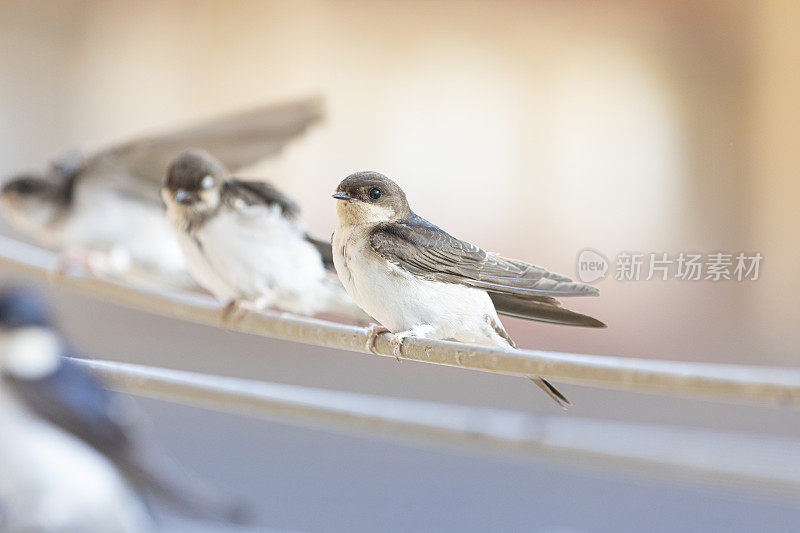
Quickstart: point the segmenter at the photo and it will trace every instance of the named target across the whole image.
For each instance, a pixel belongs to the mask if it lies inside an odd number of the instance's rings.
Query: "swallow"
[[[367,348],[374,352],[374,338],[381,332],[391,332],[395,357],[400,357],[403,340],[409,337],[443,339],[511,349],[517,347],[498,318],[498,312],[512,316],[551,323],[604,328],[603,322],[563,308],[554,297],[571,296],[597,296],[598,290],[537,266],[488,252],[471,243],[457,239],[413,212],[402,189],[393,181],[376,172],[359,172],[349,176],[340,183],[335,194],[338,222],[332,239],[334,264],[339,278],[352,299],[383,326],[371,328]],[[538,376],[530,378],[562,407],[571,404],[553,385]]]
[[[358,320],[367,318],[348,296],[336,277],[326,271],[326,263],[332,267],[331,243],[311,238],[303,226],[300,207],[291,199],[266,182],[235,179],[221,162],[203,150],[191,149],[180,155],[170,164],[164,180],[162,195],[167,208],[167,215],[185,255],[189,270],[199,285],[208,290],[223,304],[223,319],[235,311],[246,310],[260,311],[270,307],[307,315],[327,312]]]
[[[0,434],[0,494],[7,521],[26,531],[137,532],[152,530],[153,520],[149,505],[155,498],[191,518],[239,523],[246,519],[246,510],[239,502],[191,475],[146,438],[142,417],[128,397],[113,393],[69,358],[75,355],[52,325],[47,307],[34,295],[22,289],[12,288],[0,292],[0,424],[4,430]]]
[[[12,227],[46,247],[62,252],[55,270],[60,273],[72,266],[83,266],[92,273],[137,279],[156,279],[180,286],[193,286],[181,250],[164,217],[164,206],[160,197],[161,182],[169,161],[185,149],[195,147],[210,149],[230,168],[242,168],[279,153],[285,145],[323,118],[322,105],[317,98],[261,107],[211,120],[193,126],[135,139],[111,146],[85,157],[72,153],[57,160],[44,172],[20,174],[5,182],[0,193],[0,209]]]

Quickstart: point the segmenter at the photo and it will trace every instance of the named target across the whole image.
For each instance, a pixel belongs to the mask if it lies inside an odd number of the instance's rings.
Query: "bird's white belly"
[[[8,506],[5,510],[11,529],[95,533],[139,533],[150,530],[152,526],[149,515],[139,499],[109,461],[77,439],[47,424],[20,414],[7,413],[0,415],[3,428],[0,440],[0,501]]]
[[[237,299],[254,300],[264,297],[274,296],[276,305],[300,312],[307,312],[301,308],[313,305],[313,300],[319,296],[326,273],[318,252],[305,238],[302,229],[283,217],[278,209],[267,209],[260,207],[258,212],[247,214],[224,210],[211,218],[195,235],[195,241],[186,235],[181,237],[191,271],[198,281],[221,299]]]
[[[342,282],[352,299],[369,314],[394,333],[428,326],[427,337],[491,344],[501,344],[492,328],[492,320],[499,322],[491,300],[485,292],[460,285],[420,279],[381,258],[371,248],[367,237],[347,229],[337,228],[334,238],[334,262]]]
[[[199,240],[186,233],[182,232],[178,234],[178,240],[186,260],[187,266],[191,275],[198,284],[213,294],[218,300],[225,301],[238,298],[238,293],[235,288],[228,284],[224,278],[215,271],[205,255]]]
[[[61,246],[104,251],[119,248],[130,254],[132,260],[137,264],[149,267],[159,272],[171,274],[186,270],[186,265],[177,241],[170,229],[162,208],[133,199],[127,199],[112,191],[97,190],[92,192],[87,191],[78,197],[67,219],[58,231]]]

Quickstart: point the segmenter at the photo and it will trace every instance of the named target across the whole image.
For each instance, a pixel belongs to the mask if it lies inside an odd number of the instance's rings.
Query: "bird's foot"
[[[238,300],[237,305],[243,312],[248,311],[257,312],[255,313],[263,312],[270,307],[275,298],[272,294],[261,296],[253,300]]]
[[[246,312],[246,307],[238,300],[233,299],[219,309],[219,317],[221,325],[226,326],[226,325],[237,324],[242,320]]]
[[[385,333],[389,333],[391,331],[389,329],[381,325],[377,324],[372,324],[365,328],[368,336],[365,347],[372,353],[379,356],[375,348],[375,342],[378,335]]]
[[[91,275],[96,275],[95,266],[90,257],[90,253],[86,251],[82,251],[74,250],[66,250],[59,253],[54,263],[47,273],[47,277],[50,283],[54,285],[60,283],[66,274],[73,269],[79,269]]]
[[[61,281],[66,273],[73,269],[79,270],[86,275],[101,277],[124,278],[131,268],[132,262],[130,254],[123,247],[114,247],[107,251],[76,249],[65,250],[59,254],[54,265],[48,272],[48,278],[50,282],[55,284]]]
[[[405,331],[392,335],[390,342],[393,348],[393,354],[398,362],[400,362],[402,356],[402,352],[403,344],[406,339],[416,335],[411,331]]]

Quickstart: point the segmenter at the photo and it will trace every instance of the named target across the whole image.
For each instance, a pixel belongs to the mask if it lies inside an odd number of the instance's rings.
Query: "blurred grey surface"
[[[660,480],[578,464],[548,464],[404,445],[379,439],[307,429],[146,399],[138,400],[152,420],[156,437],[189,466],[206,477],[247,496],[257,511],[259,527],[290,531],[544,531],[785,531],[800,518],[800,503],[787,496],[738,488]],[[240,377],[397,396],[554,414],[556,410],[527,380],[319,348],[224,331],[115,307],[68,291],[41,285],[53,298],[62,324],[83,350],[103,358]],[[563,385],[576,406],[561,416],[581,416],[763,433],[797,438],[800,434],[797,411],[670,398]],[[188,523],[167,515],[166,526],[177,531],[231,531],[235,529]]]

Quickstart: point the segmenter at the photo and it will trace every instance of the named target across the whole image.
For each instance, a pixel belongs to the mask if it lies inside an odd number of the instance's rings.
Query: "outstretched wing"
[[[423,279],[458,284],[486,290],[493,299],[498,312],[518,317],[557,323],[590,326],[603,326],[600,322],[588,317],[563,309],[553,297],[597,295],[599,290],[588,285],[574,282],[564,276],[550,272],[541,267],[489,253],[474,245],[456,238],[416,215],[412,216],[406,223],[380,224],[370,234],[370,243],[373,250],[390,262]]]
[[[278,154],[287,143],[301,134],[324,117],[322,101],[318,97],[261,107],[207,121],[194,126],[136,139],[107,149],[86,160],[79,174],[81,180],[102,180],[107,182],[113,180],[113,184],[132,196],[159,203],[160,186],[169,162],[182,151],[189,148],[201,148],[214,155],[229,169],[236,170],[254,164],[264,158]]]

